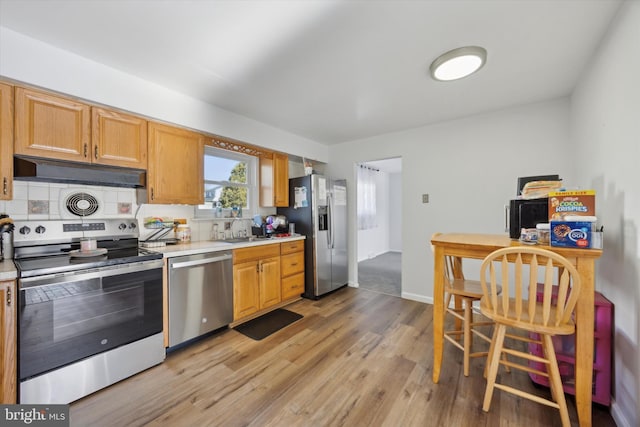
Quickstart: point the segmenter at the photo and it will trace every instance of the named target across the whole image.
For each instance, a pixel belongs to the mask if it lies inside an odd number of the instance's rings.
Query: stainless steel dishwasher
[[[169,348],[229,324],[233,321],[233,278],[232,251],[219,251],[215,252],[170,258],[168,262],[168,285],[169,333]]]

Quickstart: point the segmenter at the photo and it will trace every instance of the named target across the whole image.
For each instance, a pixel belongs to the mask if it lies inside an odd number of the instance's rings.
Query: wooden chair
[[[463,351],[463,376],[469,376],[470,358],[487,356],[488,351],[472,352],[474,334],[489,343],[491,339],[476,328],[480,326],[490,326],[494,323],[490,321],[473,321],[474,313],[473,304],[483,296],[481,283],[476,280],[468,280],[464,278],[460,259],[446,256],[444,266],[445,314],[449,313],[456,318],[455,329],[444,331],[444,338]],[[451,298],[454,298],[454,307],[451,307]],[[441,233],[435,233],[433,237],[437,236]],[[462,336],[462,345],[459,341]]]
[[[487,361],[487,383],[483,406],[484,412],[489,410],[493,393],[495,388],[559,409],[563,426],[570,426],[569,416],[558,366],[552,341],[553,335],[570,335],[576,330],[571,316],[580,292],[580,278],[576,269],[567,259],[551,251],[536,247],[510,247],[497,250],[486,257],[482,264],[480,279],[483,291],[480,307],[482,313],[495,322],[496,326],[492,340]],[[499,364],[549,377],[553,401],[496,382]],[[524,342],[537,342],[542,345],[544,358],[521,351],[504,347],[505,336]],[[527,365],[515,363],[511,357],[506,361],[499,358],[503,353],[523,359],[532,360],[547,365],[546,373],[531,368]],[[557,297],[552,295],[555,271],[559,267],[559,275]],[[525,331],[527,336],[506,334],[507,327]],[[541,279],[543,286],[542,302],[538,301],[537,290]],[[528,338],[530,331],[539,334],[541,338],[538,342]],[[498,296],[498,281],[502,286],[502,294]]]

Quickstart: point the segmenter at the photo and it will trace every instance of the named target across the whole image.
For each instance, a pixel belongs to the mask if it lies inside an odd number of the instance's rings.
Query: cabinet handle
[[[261,264],[259,262],[256,266],[256,272],[259,273],[260,271]]]
[[[8,194],[8,181],[7,177],[4,177],[3,180],[3,194],[6,195]]]
[[[85,142],[84,147],[84,154],[83,154],[86,159],[88,156],[88,146]]]
[[[94,156],[97,161],[98,158],[98,146],[95,146],[94,149]]]
[[[7,306],[11,306],[11,299],[12,295],[11,292],[11,288],[9,288],[7,289],[6,300]]]
[[[155,189],[151,188],[151,200],[154,200],[154,190]]]
[[[297,261],[296,263],[292,263],[291,266],[297,266],[298,265]]]

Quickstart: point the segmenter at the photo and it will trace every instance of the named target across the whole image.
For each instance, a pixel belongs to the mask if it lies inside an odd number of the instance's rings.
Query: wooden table
[[[575,265],[582,280],[582,289],[575,309],[576,325],[576,339],[575,350],[577,355],[575,363],[575,397],[580,426],[591,426],[591,418],[594,334],[594,270],[595,260],[602,255],[602,250],[594,249],[578,249],[543,246],[567,258]],[[434,355],[433,382],[438,384],[443,357],[444,324],[444,256],[448,255],[461,258],[483,259],[490,253],[501,248],[522,245],[517,241],[503,235],[456,233],[439,234],[431,240],[434,251],[434,306],[433,310],[434,338]]]

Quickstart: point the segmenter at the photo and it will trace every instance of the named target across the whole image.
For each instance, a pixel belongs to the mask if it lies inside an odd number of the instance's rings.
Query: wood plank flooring
[[[432,306],[361,289],[345,288],[318,301],[302,300],[288,306],[290,310],[303,314],[304,318],[261,341],[255,341],[233,330],[226,330],[168,355],[164,363],[71,404],[70,419],[72,426],[466,426],[560,426],[557,410],[496,391],[489,414],[481,410],[485,381],[482,376],[483,359],[472,359],[470,377],[462,376],[462,352],[446,343],[440,384],[431,381],[432,359]],[[501,374],[514,384],[544,395],[549,391],[533,387],[526,373],[514,371]],[[615,426],[606,408],[595,406],[594,426]],[[573,397],[567,396],[572,424],[578,425]]]

